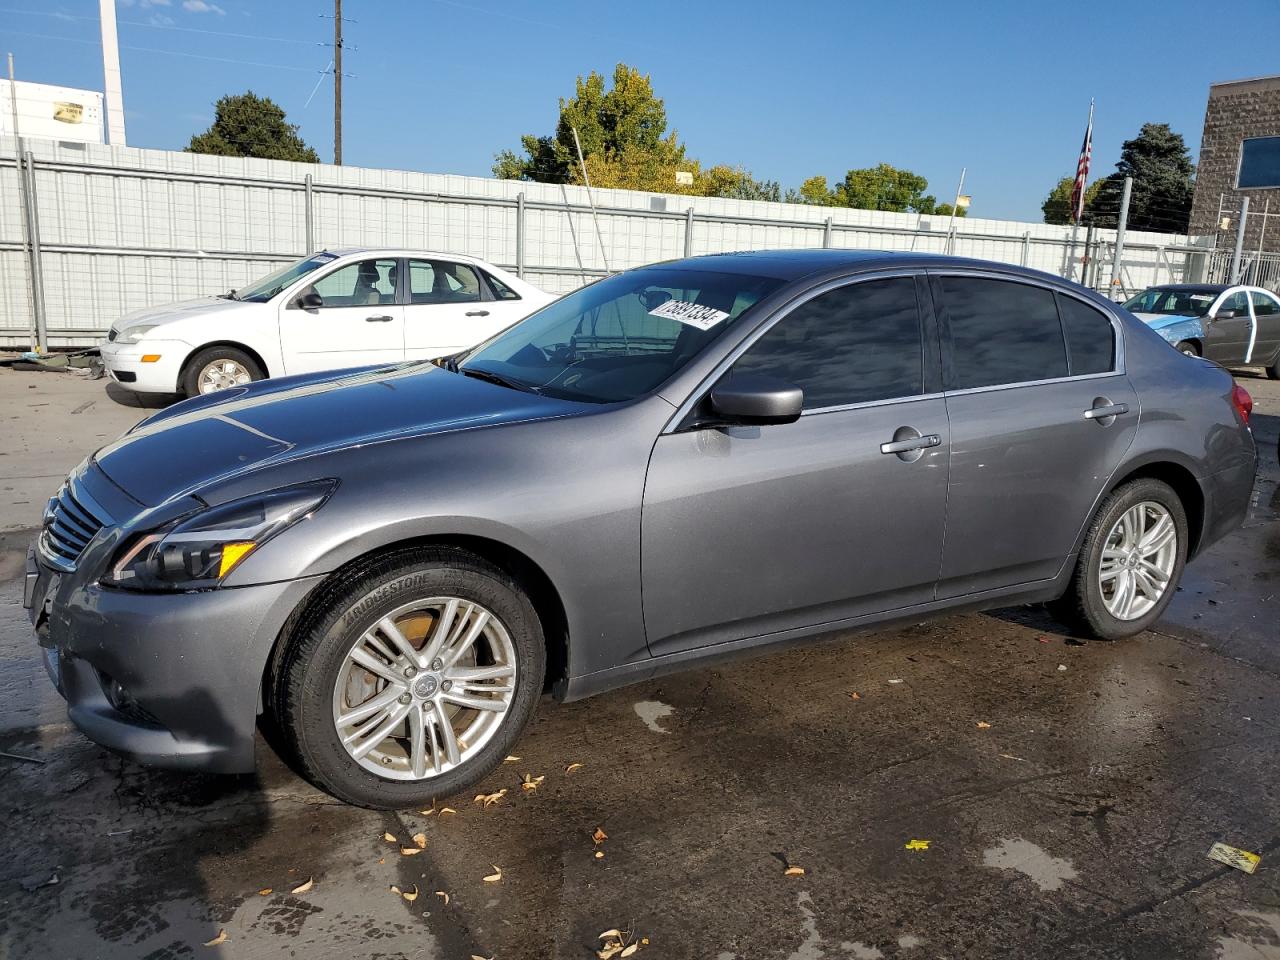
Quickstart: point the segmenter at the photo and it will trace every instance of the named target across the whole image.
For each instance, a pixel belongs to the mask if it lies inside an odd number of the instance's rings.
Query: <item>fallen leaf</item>
[[[378,861],[379,864],[384,864],[385,862],[385,857],[380,857]]]
[[[311,890],[314,884],[313,878],[308,877],[308,880],[301,884],[291,890],[291,894],[300,894],[305,893]]]
[[[902,684],[905,680],[898,678],[893,679],[889,679],[887,682],[890,684]]]
[[[389,832],[384,832],[383,839],[388,842],[393,843],[399,842],[395,836]]]
[[[401,894],[405,900],[411,902],[415,901],[419,895],[419,891],[417,885],[414,883],[412,891],[405,891]]]
[[[1023,762],[1028,762],[1024,758],[1007,753],[998,754],[1001,758]]]
[[[521,784],[522,789],[526,791],[535,791],[538,787],[545,779],[545,775],[534,778],[531,774],[526,773]]]
[[[203,943],[204,947],[210,947],[219,945],[228,941],[229,938],[225,930],[226,929],[221,929],[216,937]]]
[[[445,891],[439,890],[435,891],[435,895],[443,900],[443,904],[447,906],[450,901],[450,895]]]
[[[620,943],[606,945],[603,949],[597,951],[597,956],[602,960],[610,960],[619,954],[622,948]]]
[[[602,859],[605,855],[603,851],[597,851],[594,855],[596,859]]]
[[[564,772],[567,774],[570,774],[583,767],[583,763],[571,763],[566,767]]]
[[[400,852],[402,856],[410,856],[417,855],[423,852],[422,848],[416,847],[401,847]]]
[[[483,877],[483,882],[496,882],[501,881],[503,876],[501,868],[497,865],[493,865],[494,873]]]
[[[849,694],[851,700],[861,700],[860,694],[856,691],[854,691]]]
[[[597,938],[601,940],[615,938],[620,939],[623,935],[621,931],[615,928],[612,928],[599,934]]]
[[[273,888],[268,887],[259,890],[258,893],[259,896],[269,896],[273,892]]]
[[[784,872],[784,876],[802,876],[806,873],[805,868],[797,866],[788,866]]]
[[[494,960],[493,956],[486,958],[476,954],[472,954],[470,957],[470,960]]]
[[[507,788],[503,788],[496,792],[487,794],[479,794],[475,797],[475,801],[481,803],[484,808],[486,808],[497,803],[504,797],[507,792]]]
[[[928,851],[931,841],[924,839],[913,839],[905,844],[905,849],[916,851]]]
[[[1065,672],[1069,668],[1064,664],[1059,664],[1056,669],[1060,672]]]
[[[644,937],[640,940],[641,944],[646,946],[650,944],[650,941],[648,937]]]
[[[412,837],[413,842],[421,849],[425,849],[427,845],[427,836],[423,833],[419,832]]]
[[[401,889],[398,885],[393,884],[389,886],[389,890],[399,895],[401,895],[403,891]]]
[[[504,758],[504,763],[515,762],[519,762],[522,758],[518,756],[509,755]]]
[[[452,815],[457,813],[456,809],[449,807],[442,807],[439,812],[441,818],[447,815]]]
[[[983,721],[978,721],[976,725],[978,729],[990,729],[992,725],[990,723]]]
[[[604,828],[598,826],[592,834],[591,836],[594,844],[598,844],[608,839],[608,836],[603,829]]]
[[[639,949],[639,942],[634,942],[623,949],[619,955],[622,958],[630,957]]]

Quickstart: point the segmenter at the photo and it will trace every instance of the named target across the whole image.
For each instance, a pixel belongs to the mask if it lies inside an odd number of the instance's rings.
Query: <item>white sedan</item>
[[[138,392],[202,394],[269,377],[445,356],[472,347],[552,301],[555,297],[492,265],[473,258],[420,251],[349,249],[322,252],[287,265],[250,285],[228,293],[134,312],[115,323],[100,348],[105,367],[114,380]]]

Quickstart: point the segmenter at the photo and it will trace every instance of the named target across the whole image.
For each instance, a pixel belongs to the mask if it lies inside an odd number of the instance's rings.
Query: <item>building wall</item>
[[[725,251],[788,247],[947,251],[947,217],[595,189],[596,218],[584,188],[448,175],[225,157],[57,141],[31,141],[49,343],[55,347],[93,343],[122,315],[135,309],[234,289],[309,251],[354,246],[404,246],[474,255],[507,269],[522,268],[525,279],[551,292],[565,292],[608,273],[664,259]],[[1080,280],[1087,231],[1067,226],[968,218],[956,220],[953,254],[1024,265]],[[22,244],[22,212],[12,138],[0,138],[0,346],[24,345],[30,320],[29,257]],[[1129,231],[1119,285],[1111,287],[1111,231],[1099,230],[1096,285],[1120,296],[1154,283],[1201,278],[1205,249],[1186,236]]]
[[[1231,228],[1220,236],[1220,245],[1230,247],[1234,244],[1238,210],[1243,195],[1250,197],[1250,217],[1246,224],[1245,251],[1256,251],[1261,238],[1265,252],[1280,252],[1280,216],[1271,216],[1264,236],[1262,215],[1269,202],[1271,214],[1280,214],[1280,189],[1235,191],[1235,184],[1241,141],[1247,137],[1280,136],[1280,76],[1211,84],[1202,135],[1190,227],[1192,235],[1211,235],[1218,232],[1219,206],[1221,200],[1224,216],[1231,217]]]

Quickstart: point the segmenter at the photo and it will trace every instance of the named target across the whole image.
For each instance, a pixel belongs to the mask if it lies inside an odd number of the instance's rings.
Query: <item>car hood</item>
[[[112,325],[118,333],[122,333],[133,327],[141,325],[155,326],[167,324],[198,317],[243,310],[254,305],[219,297],[211,296],[146,308],[127,314]]]
[[[140,503],[151,507],[266,466],[370,443],[436,433],[569,415],[594,409],[592,405],[541,397],[467,377],[430,365],[414,364],[262,381],[249,387],[192,399],[154,416],[94,455],[95,462],[112,481]]]
[[[1194,315],[1175,315],[1151,313],[1137,313],[1133,314],[1154,330],[1158,330],[1191,320],[1199,319]]]

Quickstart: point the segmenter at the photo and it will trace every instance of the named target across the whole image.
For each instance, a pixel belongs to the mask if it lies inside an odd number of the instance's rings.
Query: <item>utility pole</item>
[[[342,165],[342,55],[343,49],[341,0],[335,0],[335,13],[334,17],[335,27],[334,54],[334,165]]]
[[[945,248],[946,253],[950,255],[952,251],[954,243],[954,230],[955,220],[961,197],[967,168],[962,167],[954,203],[952,208],[948,226],[948,233]]]
[[[1250,201],[1250,197],[1246,195],[1242,197],[1237,227],[1237,231],[1230,272],[1230,283],[1238,285],[1241,281],[1241,265],[1243,246]]]
[[[1113,292],[1116,287],[1120,287],[1123,293],[1128,291],[1123,287],[1122,278],[1122,262],[1133,181],[1132,176],[1126,176],[1124,180],[1120,208],[1118,217],[1112,269],[1111,284]]]
[[[118,41],[117,34],[115,0],[100,0],[100,17],[107,119],[108,139],[111,146],[126,146],[126,140]]]

